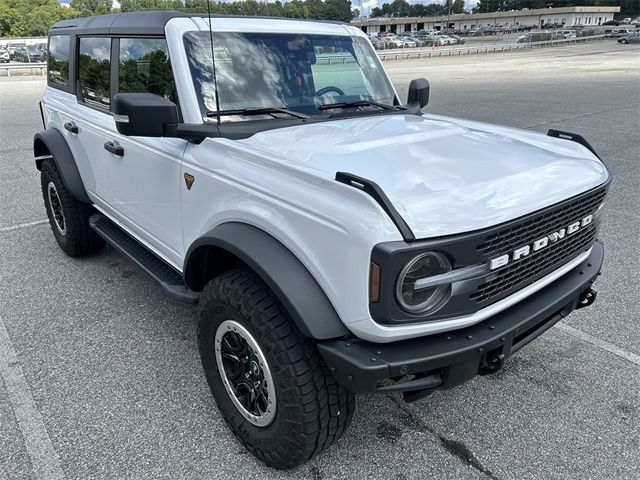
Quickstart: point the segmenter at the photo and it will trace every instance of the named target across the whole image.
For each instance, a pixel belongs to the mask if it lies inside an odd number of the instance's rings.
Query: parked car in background
[[[10,62],[10,54],[8,50],[3,48],[0,48],[0,63],[6,63]]]
[[[555,35],[557,39],[557,34],[551,32],[547,32],[543,31],[544,32],[531,32],[518,38],[516,43],[529,43],[536,42],[549,41],[555,39],[554,37]]]
[[[410,33],[410,32],[405,33],[407,34],[398,35],[395,40],[397,44],[400,48],[414,48],[418,45],[416,41]]]
[[[390,34],[383,37],[382,40],[384,43],[384,48],[415,48],[417,45],[416,41],[411,38],[407,36],[399,36],[394,34]]]
[[[457,43],[453,38],[447,35],[439,35],[439,36],[442,40],[444,45],[453,45]]]
[[[432,34],[426,31],[419,31],[416,36],[416,40],[423,46],[440,46],[445,45],[444,40],[441,36]]]
[[[22,41],[19,41],[15,42],[9,42],[7,45],[7,50],[9,50],[9,55],[11,55],[11,60],[13,60],[15,56],[16,52],[18,48],[26,47],[27,46],[26,42]]]
[[[623,44],[636,43],[640,43],[640,33],[636,32],[636,33],[626,35],[619,38],[617,39],[618,43]]]
[[[26,62],[27,55],[26,52],[26,46],[24,46],[20,45],[15,47],[13,52],[12,55],[12,60],[16,61],[17,62]]]
[[[42,50],[33,46],[20,46],[16,48],[14,55],[14,60],[17,62],[32,63],[39,62],[43,62],[45,58],[45,52]]]
[[[371,36],[369,39],[376,50],[385,48],[385,42],[376,36]]]
[[[19,42],[9,42],[6,47],[9,52],[10,56],[13,61],[14,58],[16,49],[20,47],[26,46],[26,44],[23,40],[22,42],[18,41]]]
[[[566,39],[576,38],[577,35],[575,30],[562,30],[558,32],[557,33],[561,35]]]

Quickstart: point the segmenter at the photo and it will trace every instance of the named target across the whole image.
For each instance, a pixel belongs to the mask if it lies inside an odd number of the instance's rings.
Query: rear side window
[[[110,62],[111,42],[111,38],[100,38],[82,37],[79,41],[79,51],[78,76],[80,87],[80,99],[90,105],[108,109],[110,104]]]
[[[158,38],[135,39],[121,38],[119,42],[119,78],[118,92],[151,93],[164,97],[176,103],[177,100],[176,89],[167,49],[166,40]]]
[[[70,37],[67,35],[56,35],[49,38],[48,59],[48,81],[50,86],[69,87],[69,81]]]

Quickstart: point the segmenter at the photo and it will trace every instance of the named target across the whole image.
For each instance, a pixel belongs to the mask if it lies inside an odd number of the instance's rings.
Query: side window
[[[49,38],[48,57],[47,65],[48,69],[48,82],[50,86],[69,87],[69,65],[70,39],[69,35],[56,35]]]
[[[111,39],[102,37],[101,38],[81,37],[79,43],[78,77],[80,85],[80,99],[90,105],[108,109],[110,104],[110,63]]]
[[[143,38],[121,38],[119,50],[118,92],[125,92],[142,93],[146,92],[156,94],[177,103],[176,88],[169,58],[165,39]]]

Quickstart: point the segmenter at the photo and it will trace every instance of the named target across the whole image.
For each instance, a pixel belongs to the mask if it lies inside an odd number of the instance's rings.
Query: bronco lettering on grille
[[[566,227],[542,237],[529,244],[516,248],[513,252],[491,259],[489,263],[490,271],[504,266],[513,261],[516,261],[557,242],[564,239],[568,236],[573,234],[593,222],[593,214],[590,214],[577,221],[572,223]]]

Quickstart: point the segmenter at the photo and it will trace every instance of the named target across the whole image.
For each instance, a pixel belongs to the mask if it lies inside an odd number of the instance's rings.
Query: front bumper
[[[595,297],[590,289],[600,272],[604,256],[604,245],[596,241],[588,258],[579,265],[555,281],[519,303],[482,322],[467,328],[419,338],[386,344],[379,344],[357,339],[335,340],[317,344],[321,355],[338,383],[353,392],[387,392],[391,391],[418,392],[420,396],[431,391],[452,388],[465,382],[478,375],[493,373],[499,370],[505,359],[536,338],[578,307],[590,305]]]

